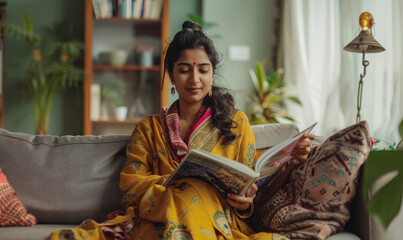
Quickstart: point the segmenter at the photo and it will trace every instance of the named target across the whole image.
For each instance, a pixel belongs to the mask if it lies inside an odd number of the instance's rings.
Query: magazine
[[[206,151],[195,149],[191,149],[181,163],[162,185],[167,186],[171,184],[176,180],[184,178],[197,178],[207,182],[212,186],[216,188],[219,193],[224,197],[229,193],[240,195],[245,195],[252,184],[255,183],[260,187],[270,181],[283,165],[287,161],[292,157],[290,155],[295,146],[305,133],[311,132],[317,123],[316,123],[293,137],[289,138],[265,151],[256,161],[254,170],[243,164],[227,158],[215,155]]]
[[[286,162],[292,158],[291,154],[293,150],[296,145],[301,139],[305,133],[312,133],[318,123],[316,122],[309,127],[292,137],[287,139],[280,143],[270,148],[260,155],[255,162],[255,171],[261,173],[256,182],[256,186],[260,187],[268,183],[276,174]]]

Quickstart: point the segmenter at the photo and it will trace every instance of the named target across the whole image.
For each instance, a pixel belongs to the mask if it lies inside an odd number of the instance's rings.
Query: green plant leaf
[[[273,123],[278,122],[281,118],[295,121],[295,119],[285,112],[285,101],[289,100],[301,105],[303,105],[296,96],[287,96],[285,84],[283,80],[284,72],[281,68],[266,74],[264,68],[266,60],[262,61],[257,61],[255,65],[255,69],[248,69],[255,89],[255,94],[249,96],[248,102],[251,104],[259,104],[263,110],[263,115],[257,119],[253,117],[257,116],[253,113],[257,108],[248,108],[248,116],[254,116],[249,118],[249,119],[252,124],[261,123]]]
[[[256,65],[256,73],[255,73],[257,77],[259,88],[262,92],[265,92],[264,83],[262,82],[266,81],[266,75],[264,70],[264,66],[263,63],[259,62],[257,62]]]
[[[369,157],[364,166],[363,189],[362,195],[366,200],[370,188],[379,178],[387,173],[396,171],[399,173],[394,178],[383,186],[369,201],[367,207],[370,214],[386,229],[399,212],[401,207],[403,190],[403,151],[386,151],[371,151]]]
[[[5,22],[6,23],[0,23],[0,27],[6,31],[9,35],[13,36],[13,35],[17,37],[17,38],[25,41],[29,43],[31,48],[32,48],[36,47],[39,43],[41,39],[41,37],[37,34],[33,32],[33,28],[28,16],[27,15],[28,19],[23,19],[24,23],[24,27],[21,27],[14,24]]]
[[[394,178],[387,184],[382,188],[372,197],[370,202],[368,203],[367,208],[370,214],[386,229],[387,229],[392,220],[396,217],[400,210],[402,199],[402,195],[403,193],[402,188],[402,184],[403,180],[401,175]]]
[[[205,24],[204,23],[203,18],[200,16],[198,16],[194,14],[189,14],[187,15],[188,19],[192,21],[200,24],[201,25]]]
[[[294,96],[289,96],[288,99],[289,100],[300,105],[302,105],[302,104],[298,97]]]
[[[399,133],[401,138],[403,138],[403,120],[402,120],[399,125]]]
[[[203,26],[202,24],[203,29],[208,29],[209,28],[218,26],[218,24],[214,22],[208,22],[204,21]]]
[[[249,73],[252,80],[252,82],[254,86],[257,93],[259,94],[260,92],[259,82],[257,78],[256,73],[252,70],[254,69],[249,69]]]
[[[24,13],[23,18],[23,26],[26,31],[31,33],[35,33],[34,32],[33,26],[28,14],[26,13]]]

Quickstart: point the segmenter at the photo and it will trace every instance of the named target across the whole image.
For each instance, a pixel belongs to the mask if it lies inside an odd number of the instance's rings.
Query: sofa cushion
[[[31,226],[36,224],[36,219],[32,214],[28,214],[26,209],[16,194],[15,190],[12,187],[7,180],[7,178],[0,167],[0,227],[13,226]]]
[[[15,133],[0,129],[0,166],[7,174],[8,180],[29,212],[34,215],[39,223],[78,224],[89,218],[99,221],[105,220],[108,213],[120,208],[119,173],[123,166],[125,158],[125,148],[131,136],[127,135],[79,136],[45,136]]]
[[[254,220],[257,231],[279,232],[290,238],[307,239],[324,239],[336,232],[341,231],[349,218],[349,204],[355,193],[356,189],[355,184],[360,168],[367,156],[371,145],[369,137],[368,124],[364,121],[347,128],[331,136],[322,144],[312,150],[306,162],[291,173],[289,181],[285,186],[275,193],[273,197],[261,206],[255,206]],[[257,195],[255,201],[259,201],[260,197],[265,197],[264,188]]]

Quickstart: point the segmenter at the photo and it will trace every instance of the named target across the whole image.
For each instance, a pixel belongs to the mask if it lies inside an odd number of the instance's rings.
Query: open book
[[[197,178],[207,182],[212,186],[216,188],[219,193],[224,197],[229,193],[240,195],[245,195],[251,185],[256,182],[259,187],[267,184],[286,162],[291,158],[290,154],[296,145],[301,139],[305,133],[311,132],[317,123],[316,123],[293,137],[289,138],[265,151],[256,161],[254,170],[243,164],[230,159],[212,154],[208,152],[196,149],[191,149],[181,163],[162,185],[167,186],[176,180],[184,178]]]

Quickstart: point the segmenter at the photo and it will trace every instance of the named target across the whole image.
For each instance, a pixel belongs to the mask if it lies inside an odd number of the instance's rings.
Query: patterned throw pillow
[[[356,182],[360,168],[368,156],[371,145],[367,122],[362,121],[336,133],[320,145],[313,148],[305,163],[292,171],[286,183],[276,193],[271,193],[269,188],[262,189],[255,199],[255,213],[249,222],[254,224],[256,231],[277,232],[291,239],[325,239],[336,232],[341,231],[349,219],[349,204],[356,192]],[[266,189],[273,196],[257,207],[256,202],[262,201],[258,198],[264,198]]]
[[[6,177],[0,168],[0,227],[15,226],[31,226],[36,224],[36,218],[32,215],[27,213],[27,211],[11,186],[8,182]]]

